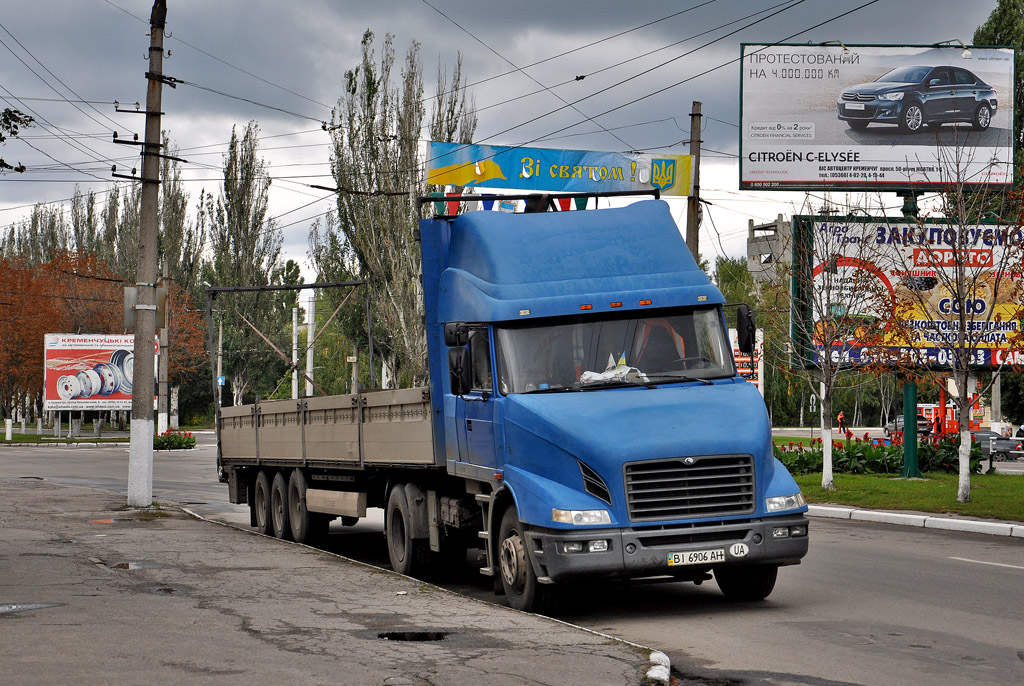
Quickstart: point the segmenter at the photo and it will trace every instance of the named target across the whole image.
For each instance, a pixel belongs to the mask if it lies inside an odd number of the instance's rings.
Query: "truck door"
[[[469,344],[472,373],[472,390],[467,395],[456,398],[456,421],[459,445],[460,461],[491,468],[498,468],[495,446],[493,424],[494,400],[492,363],[489,336],[486,328],[476,328],[470,331]]]

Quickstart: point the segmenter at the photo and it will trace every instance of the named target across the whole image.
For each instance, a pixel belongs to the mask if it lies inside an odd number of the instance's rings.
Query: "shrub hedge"
[[[888,474],[899,473],[903,467],[903,443],[894,439],[887,446],[884,441],[870,439],[867,433],[863,438],[854,437],[848,432],[845,440],[833,441],[833,472],[856,474]],[[921,472],[957,473],[959,469],[959,435],[941,437],[930,436],[918,438],[918,465]],[[789,446],[774,445],[775,456],[794,474],[805,474],[821,472],[823,467],[823,448],[821,439],[812,439],[810,446],[790,442]],[[981,451],[978,443],[973,443],[970,455],[970,472],[979,473],[981,469]]]

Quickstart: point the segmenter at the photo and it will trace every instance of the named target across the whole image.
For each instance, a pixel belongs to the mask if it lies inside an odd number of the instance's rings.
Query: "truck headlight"
[[[882,100],[893,101],[897,101],[902,100],[904,96],[904,92],[892,92],[888,93],[882,93],[877,97]]]
[[[552,509],[552,516],[553,521],[566,524],[581,525],[611,524],[610,513],[606,510],[570,510]]]
[[[769,497],[765,499],[765,504],[767,512],[773,512],[785,510],[796,509],[804,506],[806,502],[801,492],[795,494],[783,496]]]

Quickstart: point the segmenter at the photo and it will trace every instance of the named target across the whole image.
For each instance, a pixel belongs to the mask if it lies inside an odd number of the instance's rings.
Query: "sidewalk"
[[[120,495],[106,491],[57,486],[39,481],[0,481],[0,642],[3,646],[3,682],[23,684],[88,684],[161,683],[273,685],[300,684],[492,686],[530,684],[642,685],[652,665],[651,651],[557,621],[460,596],[437,587],[323,552],[196,519],[175,508],[157,512],[126,510]],[[662,665],[650,675],[667,681],[668,669]]]

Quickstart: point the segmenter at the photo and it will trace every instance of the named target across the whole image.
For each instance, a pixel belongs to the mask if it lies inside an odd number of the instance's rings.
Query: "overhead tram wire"
[[[747,15],[741,19],[732,21],[696,35],[690,38],[683,40],[689,40],[696,37],[710,33],[714,31],[758,15],[770,10],[775,10],[766,16],[762,17],[743,26],[729,33],[714,39],[687,52],[652,67],[579,99],[572,102],[575,104],[610,90],[649,73],[664,66],[720,41],[741,31],[756,25],[806,1],[807,0],[795,0],[791,1],[787,0],[787,2],[780,3],[769,8]],[[484,141],[489,140],[546,117],[561,111],[567,108],[567,106],[562,106],[517,125],[491,135],[483,139]],[[511,147],[518,148],[545,139],[575,127],[584,122],[577,122],[571,125],[566,126],[544,135],[519,144]],[[738,59],[732,59],[702,73],[673,85],[672,87],[714,71],[727,65],[735,63]],[[820,26],[844,15],[839,15],[817,25]],[[815,26],[799,32],[793,35],[798,35],[817,27]],[[621,108],[614,108],[614,109],[596,116],[603,116],[603,115]],[[879,0],[873,0],[866,4],[872,4]],[[535,93],[531,93],[521,97],[527,97]],[[519,98],[514,98],[505,102],[510,102]],[[613,65],[604,69],[611,68],[618,65]],[[434,161],[427,159],[427,163]],[[654,93],[655,94],[662,92],[661,90]],[[654,94],[648,94],[645,98]],[[626,60],[624,63],[633,60]],[[464,149],[469,146],[463,146]]]
[[[761,9],[739,18],[714,27],[652,50],[606,66],[583,75],[583,78],[588,78],[641,59],[711,33],[785,5],[790,5],[804,0],[786,0],[770,7]],[[480,112],[544,92],[543,89],[527,93],[479,108],[475,111]],[[551,87],[555,89],[584,79],[577,76],[554,85]]]
[[[186,46],[210,58],[257,80],[314,104],[330,109],[330,106],[308,97],[257,75],[214,55],[199,47],[171,33],[166,37],[170,40],[176,40]],[[103,0],[109,5],[133,18],[148,27],[150,21],[117,5],[110,0]]]
[[[590,99],[675,62],[700,50],[795,7],[808,0],[797,0],[796,2],[723,35],[672,58],[576,100],[570,103],[574,105]],[[702,73],[653,92],[604,112],[596,116],[603,116],[629,105],[647,98],[727,65],[734,63],[735,59],[724,63]],[[570,105],[566,105],[545,113],[486,137],[484,141],[500,136],[564,110]],[[547,136],[556,134],[574,127],[584,122],[578,122],[547,134]],[[531,143],[539,139],[535,138],[520,145]],[[870,4],[879,0],[871,0]],[[799,35],[802,31],[793,35]]]
[[[670,85],[624,103],[594,116],[601,117],[642,101],[739,61],[743,58],[738,57]],[[870,0],[854,8],[834,16],[824,21],[794,33],[774,43],[784,42],[802,34],[846,16],[878,2],[880,0]],[[795,6],[804,0],[798,0],[798,2],[770,15],[729,33],[669,61],[673,61],[752,26]],[[488,138],[503,134],[559,111],[566,109],[563,107],[537,117],[493,135]],[[636,77],[634,76],[578,100],[576,102],[591,98]],[[546,136],[555,135],[585,122],[580,121],[566,126],[546,134]],[[514,147],[522,147],[536,141],[539,137],[521,143]]]
[[[466,84],[466,88],[478,85],[510,75],[519,73],[524,69],[528,69],[572,54],[636,31],[648,27],[689,12],[693,11],[717,1],[718,0],[708,0],[694,6],[619,32],[611,35],[576,47],[520,67]],[[421,103],[425,103],[442,95],[448,95],[455,90],[422,99]]]
[[[442,11],[433,5],[427,0],[420,0],[425,4],[450,22],[492,53],[513,67],[522,74],[554,96],[585,118],[601,128],[605,132],[613,137],[628,148],[630,144],[598,122],[591,119],[573,104],[569,103],[560,95],[521,68],[516,65]]]
[[[81,101],[81,96],[56,75],[29,50],[0,22],[0,27],[15,43],[64,88]],[[14,54],[16,58],[38,78],[60,96],[64,96],[59,91],[37,73],[0,39],[0,43]],[[113,125],[115,129],[124,128],[131,132],[136,133],[129,127],[123,127],[108,116],[89,104],[90,108]],[[64,101],[72,105],[77,110],[99,125],[104,127],[104,124],[80,108],[76,102],[64,98]]]

